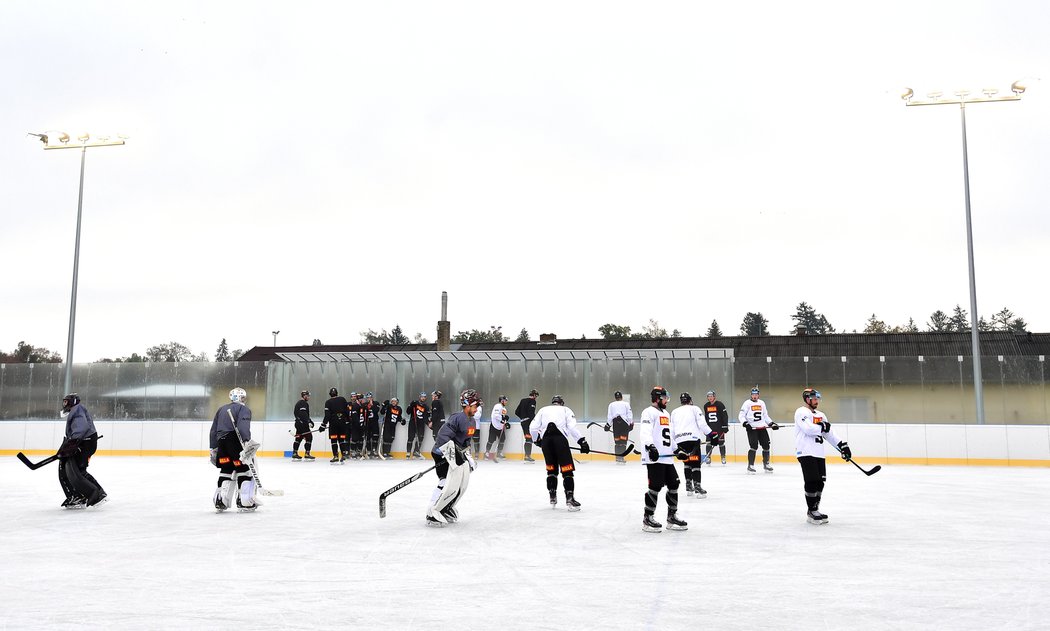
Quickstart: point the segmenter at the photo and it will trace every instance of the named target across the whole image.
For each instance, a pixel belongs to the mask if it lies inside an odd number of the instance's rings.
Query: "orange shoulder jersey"
[[[640,436],[643,444],[641,460],[643,464],[651,464],[647,451],[648,445],[655,445],[660,455],[672,455],[677,446],[671,426],[670,414],[666,409],[660,410],[654,406],[649,406],[641,413],[638,423],[640,427]],[[673,464],[672,460],[664,458],[663,461],[668,464]]]

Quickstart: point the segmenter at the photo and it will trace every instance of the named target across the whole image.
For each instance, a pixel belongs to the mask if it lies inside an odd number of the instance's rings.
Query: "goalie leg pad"
[[[447,507],[454,507],[462,497],[466,490],[468,485],[470,473],[470,467],[460,466],[451,468],[445,481],[445,485],[433,506],[434,512],[439,512],[443,510]]]

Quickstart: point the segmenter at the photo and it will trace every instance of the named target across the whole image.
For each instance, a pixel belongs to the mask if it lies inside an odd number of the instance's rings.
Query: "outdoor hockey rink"
[[[432,473],[389,497],[387,518],[378,518],[378,494],[428,465],[431,461],[351,462],[341,466],[267,458],[259,461],[262,483],[285,491],[284,497],[262,497],[258,512],[216,514],[210,503],[217,473],[205,458],[96,457],[90,468],[111,500],[99,509],[64,511],[54,464],[32,472],[13,457],[0,458],[0,487],[6,500],[0,531],[0,629],[284,629],[293,628],[466,629],[914,629],[1046,629],[1044,605],[1050,590],[1050,489],[1046,468],[886,466],[871,478],[845,463],[831,466],[821,508],[831,523],[816,527],[805,522],[801,475],[797,464],[779,462],[773,474],[746,475],[743,463],[704,467],[705,500],[681,497],[680,515],[690,523],[688,532],[642,533],[640,526],[646,469],[638,463],[585,462],[577,466],[577,495],[584,509],[576,514],[548,506],[542,463],[482,462],[460,507],[461,522],[442,529],[424,527],[424,510],[436,480]],[[663,493],[656,519],[665,521]],[[878,463],[855,454],[866,467]]]

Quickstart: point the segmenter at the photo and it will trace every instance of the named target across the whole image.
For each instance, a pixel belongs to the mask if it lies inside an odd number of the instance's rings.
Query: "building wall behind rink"
[[[538,407],[549,404],[553,395],[561,395],[580,421],[606,420],[608,405],[618,389],[629,399],[636,416],[650,403],[650,391],[654,385],[662,385],[671,393],[676,406],[679,393],[689,392],[699,404],[708,389],[729,393],[733,382],[731,357],[720,350],[707,357],[706,352],[693,350],[695,357],[653,356],[645,357],[613,357],[598,353],[582,353],[575,357],[553,355],[528,357],[520,353],[432,353],[428,359],[400,354],[383,355],[375,354],[344,362],[271,362],[268,371],[267,406],[273,420],[273,410],[286,411],[288,419],[300,391],[305,388],[314,394],[311,409],[321,410],[330,388],[335,386],[343,396],[351,391],[372,393],[380,403],[396,395],[404,407],[422,392],[429,394],[435,390],[443,391],[446,416],[458,411],[457,394],[468,387],[478,390],[484,399],[483,417],[486,423],[499,395],[507,395],[512,418],[517,404],[533,388],[539,391]]]

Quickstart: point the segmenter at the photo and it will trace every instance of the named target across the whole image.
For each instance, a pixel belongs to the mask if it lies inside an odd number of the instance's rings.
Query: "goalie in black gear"
[[[82,405],[78,394],[72,393],[64,396],[62,415],[65,419],[64,441],[58,451],[59,461],[59,481],[66,498],[62,506],[68,508],[81,508],[98,505],[106,500],[107,495],[97,481],[87,470],[90,459],[97,449],[98,435],[91,416],[87,409]]]
[[[309,404],[310,392],[304,389],[301,393],[301,398],[295,405],[293,409],[293,413],[295,421],[295,437],[293,443],[293,460],[301,460],[304,458],[299,455],[298,451],[301,443],[305,442],[305,460],[312,460],[316,459],[311,455],[312,441],[312,431],[314,424],[310,417]]]
[[[258,505],[255,498],[257,487],[246,461],[253,457],[260,444],[251,438],[251,410],[245,405],[246,393],[244,389],[238,387],[231,390],[229,394],[231,403],[219,407],[213,420],[209,436],[212,464],[220,469],[217,487],[213,496],[214,507],[220,512],[232,507],[236,494],[236,506],[243,510],[255,510]],[[241,439],[245,441],[242,446]]]

